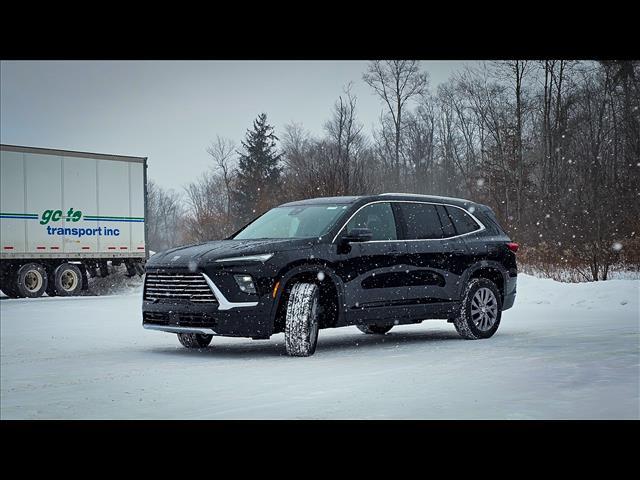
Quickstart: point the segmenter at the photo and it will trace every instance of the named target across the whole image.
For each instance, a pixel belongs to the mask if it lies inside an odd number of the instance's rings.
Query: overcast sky
[[[357,96],[358,116],[370,135],[383,107],[362,79],[367,61],[2,61],[0,67],[0,143],[149,157],[149,177],[164,187],[180,189],[207,169],[210,164],[205,150],[217,134],[239,142],[257,115],[265,111],[278,136],[287,123],[298,122],[314,134],[322,134],[322,124],[328,119],[333,104],[349,82],[354,81],[353,91]],[[430,74],[432,88],[445,81],[451,73],[465,65],[460,61],[424,61],[421,66]]]

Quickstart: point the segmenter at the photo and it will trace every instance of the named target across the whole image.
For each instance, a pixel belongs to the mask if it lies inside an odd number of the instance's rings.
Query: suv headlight
[[[238,286],[242,292],[251,294],[255,294],[256,292],[255,286],[252,279],[251,275],[243,274],[238,274],[233,276]]]

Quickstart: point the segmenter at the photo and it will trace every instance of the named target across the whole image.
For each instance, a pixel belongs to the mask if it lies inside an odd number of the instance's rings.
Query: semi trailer
[[[144,265],[148,255],[146,240],[146,180],[147,158],[1,144],[0,149],[0,290],[9,297],[39,297],[44,294],[66,296],[76,295],[87,289],[89,277],[109,275],[114,266],[125,265],[129,276],[144,274]]]

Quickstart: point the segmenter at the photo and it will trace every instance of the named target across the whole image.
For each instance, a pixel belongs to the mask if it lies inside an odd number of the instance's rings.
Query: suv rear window
[[[446,206],[446,210],[448,213],[454,225],[458,235],[469,233],[481,229],[480,225],[469,215],[461,209],[456,207]]]
[[[445,237],[438,213],[435,206],[431,204],[413,203],[398,203],[397,205],[400,210],[404,221],[406,232],[405,239],[439,239]]]

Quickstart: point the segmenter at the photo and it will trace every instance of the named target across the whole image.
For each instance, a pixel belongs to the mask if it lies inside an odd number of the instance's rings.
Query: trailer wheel
[[[42,296],[47,288],[48,282],[47,273],[44,267],[37,263],[30,263],[23,265],[17,270],[16,282],[18,297],[36,298]]]
[[[65,296],[73,296],[78,294],[81,290],[83,286],[83,276],[81,271],[76,265],[69,263],[63,263],[56,268],[52,274],[53,290],[56,295]]]

